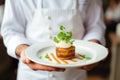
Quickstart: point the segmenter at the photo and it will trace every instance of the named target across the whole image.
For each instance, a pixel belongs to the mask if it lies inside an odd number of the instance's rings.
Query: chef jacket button
[[[50,77],[52,78],[56,76],[52,74],[49,74],[49,78]]]
[[[48,28],[49,30],[53,30],[52,29],[49,25]]]
[[[46,16],[45,15],[46,19],[51,20],[51,17],[50,16]]]
[[[51,20],[51,18],[52,17],[48,16],[48,19]]]
[[[52,36],[48,37],[51,39],[52,39]]]

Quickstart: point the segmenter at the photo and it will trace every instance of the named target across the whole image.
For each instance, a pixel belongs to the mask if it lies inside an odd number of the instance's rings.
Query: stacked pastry
[[[65,27],[64,26],[60,26],[60,31],[57,36],[54,37],[54,41],[56,44],[56,54],[58,58],[65,59],[66,60],[71,59],[75,57],[75,46],[73,44],[74,40],[72,38],[72,32],[70,31],[66,31]]]

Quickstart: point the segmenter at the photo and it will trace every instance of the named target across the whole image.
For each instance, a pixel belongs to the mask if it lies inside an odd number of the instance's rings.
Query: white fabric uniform
[[[23,44],[27,44],[31,45],[35,43],[40,41],[41,42],[49,40],[58,32],[59,26],[60,25],[64,25],[69,29],[73,31],[73,38],[78,39],[87,40],[96,39],[100,41],[100,42],[104,44],[104,40],[103,36],[104,36],[105,27],[102,18],[101,1],[99,0],[6,0],[5,10],[3,22],[2,27],[2,35],[9,55],[15,58],[18,58],[15,54],[15,50],[18,45]],[[38,71],[34,71],[30,69],[27,65],[22,63],[20,59],[19,63],[18,74],[17,80],[86,80],[86,71],[82,70],[79,70],[75,68],[69,68],[64,72],[56,72]]]

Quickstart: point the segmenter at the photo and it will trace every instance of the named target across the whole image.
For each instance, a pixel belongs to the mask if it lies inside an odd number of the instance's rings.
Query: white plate
[[[83,66],[95,63],[100,61],[106,58],[108,54],[108,52],[106,48],[103,46],[95,43],[79,40],[75,40],[74,45],[76,49],[75,48],[75,52],[79,54],[86,55],[86,56],[92,58],[88,60],[86,59],[80,60],[77,58],[72,59],[76,61],[77,62],[74,62],[70,60],[66,60],[64,61],[68,63],[69,64],[64,63],[64,62],[57,58],[59,60],[60,64],[56,62],[50,54],[52,53],[55,54],[55,44],[52,42],[43,42],[35,44],[31,46],[26,50],[26,54],[27,58],[28,58],[34,62],[45,65],[50,66],[62,68],[72,67],[76,67]],[[46,54],[48,54],[52,60],[51,62],[48,58],[45,58]],[[42,56],[42,58],[39,57]]]

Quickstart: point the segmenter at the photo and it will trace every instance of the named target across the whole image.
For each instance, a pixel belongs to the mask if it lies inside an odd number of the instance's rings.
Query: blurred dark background
[[[116,34],[116,27],[119,22],[120,24],[120,16],[119,11],[118,12],[118,14],[119,14],[117,18],[112,17],[114,16],[111,17],[112,11],[113,13],[116,9],[116,13],[117,12],[117,5],[119,5],[119,3],[120,0],[102,0],[103,2],[104,18],[105,24],[107,29],[106,30],[105,39],[106,37],[106,46],[109,50],[109,54],[105,61],[101,62],[97,67],[90,71],[88,71],[88,80],[109,80],[109,78],[111,71],[111,64],[112,54],[111,47],[113,43],[113,39],[111,39],[111,34],[117,35]],[[1,35],[0,36],[0,80],[16,80],[17,66],[18,60],[14,59],[7,54],[6,49],[3,43],[3,41]],[[5,2],[4,0],[0,0],[0,24],[1,26],[2,19],[4,8],[4,2]],[[100,76],[97,78],[92,78],[89,76],[94,76],[92,77]],[[118,10],[119,10],[120,8],[120,5],[118,8],[119,8]],[[111,9],[111,13],[110,11]]]
[[[0,5],[4,4],[5,0],[0,0]]]
[[[3,43],[3,40],[0,34],[0,80],[16,80],[17,65],[18,61],[17,60],[12,58],[9,56],[8,55],[6,51],[6,49]],[[4,7],[5,0],[0,0],[0,25],[1,27],[2,19],[3,15]]]

